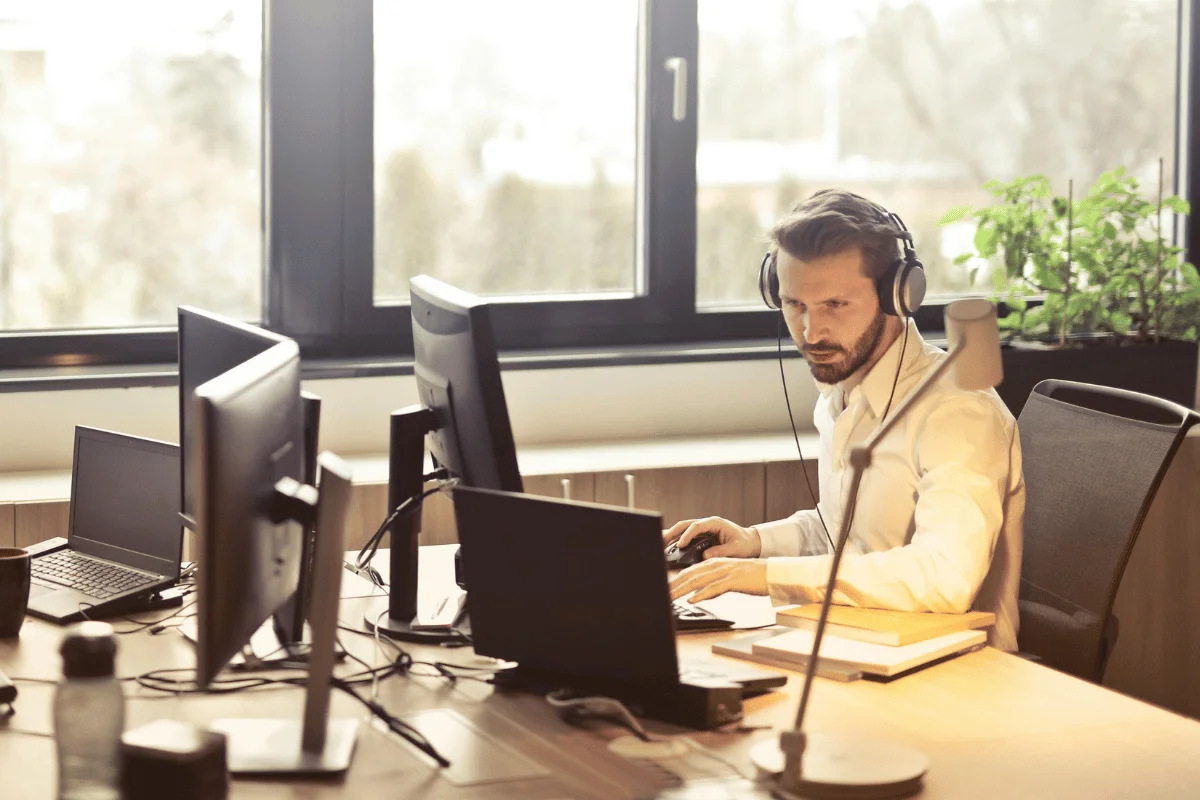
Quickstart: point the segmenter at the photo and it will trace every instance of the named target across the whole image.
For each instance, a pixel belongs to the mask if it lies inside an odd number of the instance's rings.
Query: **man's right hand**
[[[718,533],[720,542],[704,551],[704,558],[758,558],[761,553],[761,541],[757,530],[753,528],[744,528],[728,520],[716,516],[703,519],[682,520],[663,532],[663,541],[664,549],[677,541],[681,548],[686,546],[697,536],[703,533]]]

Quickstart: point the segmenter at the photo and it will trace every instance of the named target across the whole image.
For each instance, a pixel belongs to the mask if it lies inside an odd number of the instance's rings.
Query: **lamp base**
[[[845,734],[817,733],[805,735],[801,775],[786,787],[782,776],[785,758],[778,739],[763,740],[751,750],[751,758],[759,773],[760,783],[769,785],[773,796],[787,800],[806,798],[849,800],[879,800],[910,797],[921,790],[923,777],[928,769],[928,760],[921,752],[906,746],[890,742],[859,738]]]

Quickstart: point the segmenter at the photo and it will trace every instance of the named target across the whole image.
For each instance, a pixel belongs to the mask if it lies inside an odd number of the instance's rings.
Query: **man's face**
[[[882,352],[881,344],[888,330],[887,319],[880,308],[874,282],[865,272],[860,248],[853,248],[843,252],[802,262],[783,251],[779,252],[777,264],[784,318],[792,338],[809,364],[814,378],[822,383],[833,384],[844,380],[875,361]]]

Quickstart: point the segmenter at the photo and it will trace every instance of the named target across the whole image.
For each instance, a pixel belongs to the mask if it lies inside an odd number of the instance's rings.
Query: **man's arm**
[[[754,528],[758,532],[761,543],[761,557],[800,556],[829,553],[829,539],[826,534],[824,526],[816,509],[804,509],[783,520],[758,524]],[[830,531],[829,536],[835,536],[837,531]]]
[[[841,562],[833,602],[841,604],[905,610],[960,613],[969,610],[987,573],[1003,521],[1004,501],[1008,488],[1013,428],[997,408],[981,397],[966,396],[939,404],[924,420],[916,438],[916,459],[919,472],[914,534],[908,544],[885,551],[862,554],[846,552]],[[820,601],[828,578],[831,555],[770,559],[767,570],[768,591],[776,604]]]

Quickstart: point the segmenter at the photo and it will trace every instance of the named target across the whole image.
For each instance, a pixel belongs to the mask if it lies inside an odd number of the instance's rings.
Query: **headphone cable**
[[[810,496],[814,501],[814,506],[830,546],[831,554],[834,548],[833,541],[822,515],[819,505],[819,498],[813,491],[807,472],[790,401],[783,362],[782,340],[784,327],[784,316],[780,312],[778,321],[777,338],[778,362],[785,401],[797,451],[803,477]]]
[[[803,477],[811,498],[814,498],[814,506],[830,546],[830,554],[834,552],[835,546],[819,506],[819,499],[813,491],[807,472],[790,401],[783,363],[782,341],[784,325],[783,315],[780,313],[777,331],[777,349],[782,388]],[[904,355],[906,351],[909,331],[908,319],[904,317],[905,325],[902,347],[888,400],[880,422],[881,426],[886,419],[892,404],[898,384],[898,380],[902,367]],[[852,525],[857,503],[852,498],[849,509],[851,526]]]

